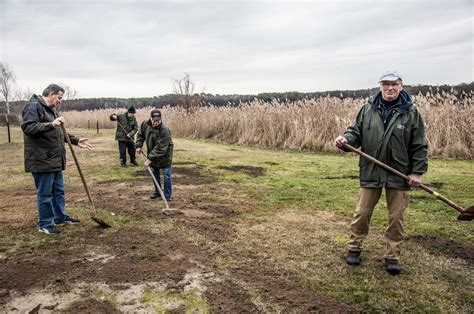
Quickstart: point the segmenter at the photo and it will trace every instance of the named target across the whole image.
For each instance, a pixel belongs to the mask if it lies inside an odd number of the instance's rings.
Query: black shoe
[[[360,264],[360,256],[361,252],[359,251],[355,251],[349,250],[347,256],[346,255],[346,260],[347,264],[352,266],[356,266]]]
[[[385,263],[387,272],[392,275],[395,276],[400,274],[401,270],[398,260],[392,259],[385,259]]]
[[[67,216],[63,221],[54,221],[55,225],[68,224],[76,224],[80,223],[80,220],[72,217]]]
[[[127,167],[127,165],[125,163],[121,163],[120,166],[123,167]]]
[[[60,233],[60,231],[58,229],[51,225],[51,226],[44,227],[40,227],[38,231],[46,234],[55,235]]]
[[[135,161],[137,160],[134,160],[130,162],[132,166],[133,165],[134,166],[138,166],[139,164]]]
[[[152,194],[151,196],[150,194],[150,199],[154,199],[162,197],[158,194]]]

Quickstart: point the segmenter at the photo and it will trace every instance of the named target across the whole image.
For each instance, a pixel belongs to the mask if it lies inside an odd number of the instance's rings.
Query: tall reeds
[[[202,107],[189,111],[179,108],[163,108],[163,119],[175,136],[199,139],[213,139],[221,142],[253,145],[261,147],[271,147],[318,151],[338,151],[334,146],[334,138],[345,131],[355,117],[360,107],[368,99],[343,99],[332,97],[325,97],[317,99],[303,100],[289,103],[274,101],[270,103],[255,101],[235,107]],[[474,145],[472,127],[474,122],[473,95],[466,95],[462,104],[453,94],[436,94],[434,95],[417,95],[413,97],[426,125],[426,134],[430,155],[463,159],[474,159]],[[100,128],[113,128],[116,124],[109,120],[109,115],[116,111],[110,109],[96,111],[64,112],[64,117],[73,127],[87,127],[89,121],[99,121]],[[151,107],[137,110],[137,118],[140,122],[148,118]]]

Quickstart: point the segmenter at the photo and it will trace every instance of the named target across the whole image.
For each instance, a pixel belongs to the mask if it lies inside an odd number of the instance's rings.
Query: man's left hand
[[[409,177],[409,181],[408,182],[410,186],[416,187],[420,186],[422,180],[421,179],[421,175],[417,174],[411,174],[407,177]]]
[[[87,138],[81,138],[80,140],[79,138],[78,146],[81,148],[85,149],[90,150],[93,146],[89,143]]]
[[[147,167],[151,165],[152,161],[148,159],[144,162],[145,166],[147,166]]]

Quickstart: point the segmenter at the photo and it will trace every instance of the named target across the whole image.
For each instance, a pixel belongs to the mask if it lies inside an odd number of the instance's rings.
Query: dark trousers
[[[128,153],[130,157],[130,162],[134,162],[136,159],[136,151],[135,146],[133,142],[119,141],[118,141],[120,160],[121,164],[125,164],[127,159],[126,158],[126,152],[128,149]]]

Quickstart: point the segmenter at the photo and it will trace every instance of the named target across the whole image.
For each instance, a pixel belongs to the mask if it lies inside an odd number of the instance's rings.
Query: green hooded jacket
[[[117,120],[123,127],[127,132],[127,133],[123,130],[121,126],[117,123],[115,139],[116,140],[118,141],[133,142],[133,139],[138,130],[138,124],[135,116],[129,118],[126,112],[122,114],[115,114],[116,115],[118,119]],[[110,120],[115,121],[117,121],[111,117],[114,115],[113,113],[110,117]],[[127,137],[130,136],[131,138]]]
[[[427,156],[427,145],[425,140],[424,125],[421,117],[416,107],[412,102],[410,96],[402,89],[393,116],[385,129],[380,113],[381,97],[380,92],[369,100],[361,109],[352,125],[348,128],[344,135],[349,145],[359,148],[364,152],[406,175],[413,174],[422,174],[426,172],[428,167]],[[410,186],[404,179],[388,172],[361,156],[359,161],[360,173],[360,186],[366,188],[373,188],[384,187],[409,190]]]
[[[172,166],[173,148],[174,146],[169,128],[164,125],[163,122],[157,127],[153,127],[150,118],[149,120],[143,121],[138,132],[136,142],[136,147],[142,147],[144,143],[146,143],[147,149],[147,158],[152,160],[151,167],[156,168],[167,168]]]
[[[66,140],[61,128],[53,126],[52,122],[59,116],[54,109],[47,106],[42,97],[37,95],[33,95],[29,102],[24,108],[22,112],[22,122],[21,127],[23,131],[24,139],[24,163],[26,172],[51,172],[65,170],[66,164],[66,150],[64,144]],[[68,134],[72,144],[78,145],[79,139],[70,134]]]

